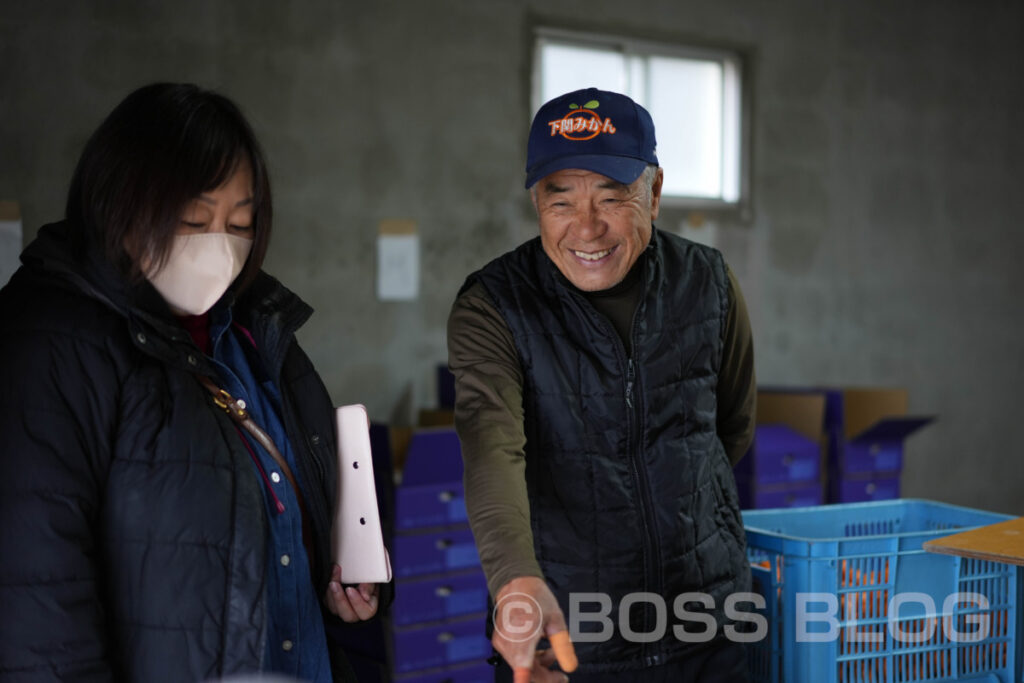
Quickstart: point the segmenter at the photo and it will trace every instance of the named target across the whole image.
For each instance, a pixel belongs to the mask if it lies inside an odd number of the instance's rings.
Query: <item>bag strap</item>
[[[252,420],[242,399],[236,399],[227,391],[218,387],[210,378],[197,374],[198,381],[211,393],[214,403],[223,410],[238,424],[249,432],[264,448],[271,456],[279,466],[295,492],[301,508],[304,508],[304,501],[299,487],[290,467],[270,436]]]

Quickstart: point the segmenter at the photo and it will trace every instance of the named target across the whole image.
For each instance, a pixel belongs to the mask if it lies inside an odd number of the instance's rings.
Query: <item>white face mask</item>
[[[176,314],[201,315],[210,309],[221,297],[241,271],[252,248],[253,240],[243,237],[222,232],[176,235],[169,257],[160,271],[147,273],[147,278]]]

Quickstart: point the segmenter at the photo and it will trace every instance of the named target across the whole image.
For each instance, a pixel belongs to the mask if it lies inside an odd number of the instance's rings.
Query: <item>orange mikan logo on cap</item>
[[[594,110],[600,106],[597,100],[591,100],[581,107],[576,104],[569,104],[570,111],[563,117],[549,122],[552,137],[559,133],[568,140],[582,141],[591,139],[602,133],[615,134],[616,130],[610,118],[602,119]]]

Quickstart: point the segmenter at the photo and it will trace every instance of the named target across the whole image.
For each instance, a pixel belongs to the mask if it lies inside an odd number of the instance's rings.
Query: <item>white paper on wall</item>
[[[418,298],[420,277],[419,268],[420,254],[419,239],[414,221],[381,220],[377,242],[378,262],[377,293],[380,301],[410,301]]]

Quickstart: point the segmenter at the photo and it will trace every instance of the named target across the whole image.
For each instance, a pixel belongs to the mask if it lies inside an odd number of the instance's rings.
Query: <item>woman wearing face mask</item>
[[[64,221],[43,227],[22,255],[23,264],[0,294],[0,558],[0,679],[10,674],[21,680],[73,680],[194,681],[267,670],[314,682],[352,679],[343,654],[329,645],[324,620],[358,621],[375,615],[380,597],[374,584],[343,589],[329,550],[330,516],[336,497],[333,410],[327,391],[293,335],[312,313],[305,303],[260,269],[271,234],[271,195],[263,156],[247,122],[229,99],[188,85],[157,84],[134,91],[107,117],[84,148],[71,183]]]

